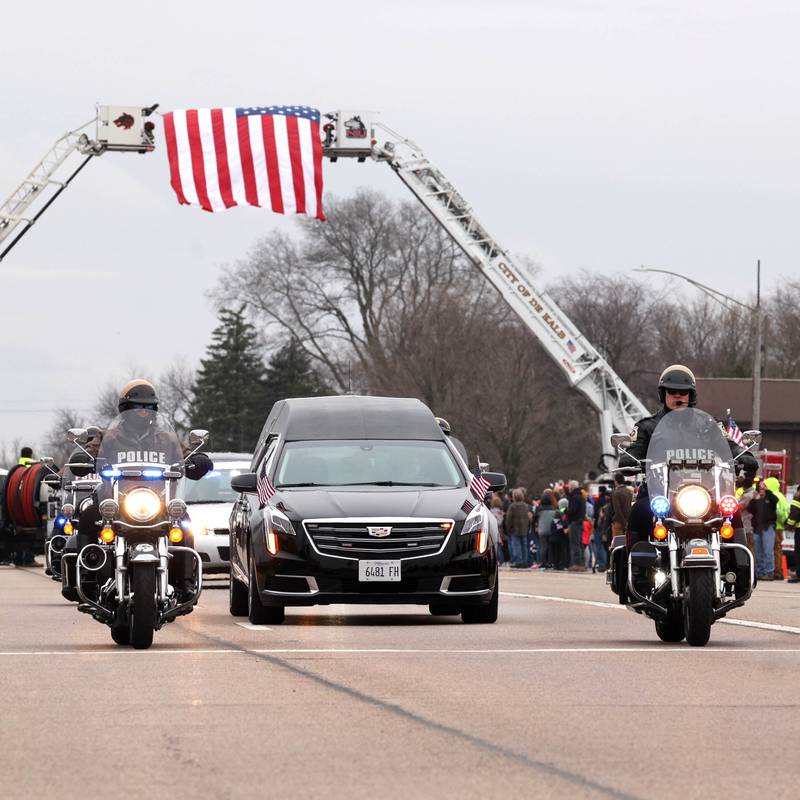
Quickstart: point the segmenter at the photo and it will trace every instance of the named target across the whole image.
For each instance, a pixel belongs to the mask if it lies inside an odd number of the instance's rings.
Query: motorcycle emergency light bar
[[[115,468],[107,468],[102,470],[100,474],[104,478],[117,478],[121,477],[122,473],[121,469]]]
[[[152,479],[158,479],[163,478],[163,470],[157,469],[142,469],[142,477]]]
[[[651,501],[651,508],[654,514],[659,516],[663,516],[668,513],[670,506],[669,500],[663,496],[656,496]]]
[[[722,513],[727,516],[733,516],[739,508],[739,504],[736,498],[730,495],[725,495],[719,501],[719,508]]]

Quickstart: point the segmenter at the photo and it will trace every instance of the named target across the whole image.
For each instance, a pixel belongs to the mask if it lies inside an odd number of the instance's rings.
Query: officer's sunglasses
[[[666,393],[670,395],[676,396],[689,395],[689,390],[673,389],[666,389]]]

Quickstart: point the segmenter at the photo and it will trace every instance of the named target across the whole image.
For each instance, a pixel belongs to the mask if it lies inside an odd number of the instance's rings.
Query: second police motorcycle
[[[622,603],[654,620],[657,636],[668,643],[685,640],[692,646],[704,646],[709,640],[712,623],[746,602],[755,586],[755,567],[753,555],[743,542],[738,500],[735,495],[736,462],[742,454],[754,450],[760,439],[760,431],[745,432],[746,449],[734,456],[717,420],[697,408],[683,408],[664,415],[653,432],[644,461],[639,461],[639,469],[644,472],[653,520],[649,538],[627,547],[625,536],[616,536],[612,542],[608,581]],[[636,460],[626,449],[632,442],[623,434],[614,434],[611,443],[630,458]]]
[[[178,436],[166,417],[153,410],[139,408],[123,411],[106,430],[94,463],[94,471],[100,480],[96,490],[96,530],[87,537],[83,531],[73,571],[69,569],[80,604],[79,609],[110,627],[113,641],[140,649],[151,646],[154,632],[177,617],[192,611],[202,589],[202,563],[197,551],[183,545],[188,522],[186,503],[176,493],[189,458],[208,441],[207,431],[195,430],[189,434],[190,453],[184,459]],[[192,585],[179,594],[172,576],[175,559],[192,559],[194,564]],[[90,434],[84,429],[70,429],[67,438],[92,460],[92,453],[86,449]]]

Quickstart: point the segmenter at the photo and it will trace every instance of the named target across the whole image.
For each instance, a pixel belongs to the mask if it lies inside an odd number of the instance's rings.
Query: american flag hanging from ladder
[[[473,476],[470,487],[471,491],[480,502],[483,502],[490,487],[489,481],[484,478],[481,470],[479,456],[476,464],[477,465],[470,470]]]
[[[741,446],[743,445],[743,435],[731,415],[730,410],[728,412],[726,426],[726,433],[729,439]]]
[[[278,213],[298,213],[325,220],[322,205],[322,147],[319,130],[320,112],[307,106],[252,106],[179,110],[164,114],[164,125],[172,187],[180,204],[198,205],[208,212],[221,211],[237,205],[250,205],[269,208]]]
[[[269,478],[266,473],[266,459],[262,465],[257,481],[256,487],[259,500],[261,507],[266,506],[270,498],[276,493],[276,489]]]

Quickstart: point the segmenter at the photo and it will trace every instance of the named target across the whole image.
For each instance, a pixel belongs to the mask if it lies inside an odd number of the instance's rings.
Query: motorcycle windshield
[[[672,503],[673,495],[683,484],[692,483],[704,486],[716,500],[725,495],[733,495],[735,490],[735,470],[729,442],[723,434],[718,422],[707,413],[692,407],[668,412],[658,424],[651,438],[646,456],[647,486],[651,499],[664,496]]]
[[[166,417],[155,411],[144,409],[133,409],[121,412],[106,429],[98,454],[96,471],[102,475],[104,470],[130,467],[155,468],[165,469],[182,460],[182,450],[177,434]]]

